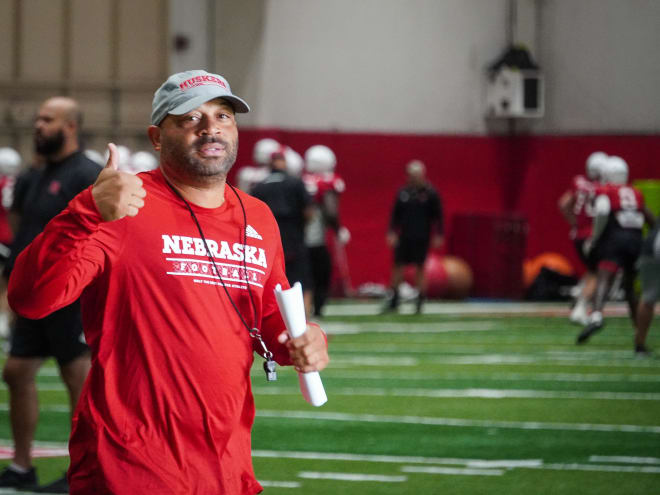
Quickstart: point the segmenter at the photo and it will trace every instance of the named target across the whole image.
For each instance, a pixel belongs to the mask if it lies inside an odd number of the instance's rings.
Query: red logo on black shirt
[[[50,194],[54,195],[58,194],[61,189],[61,183],[56,180],[52,180],[49,185],[48,190]]]

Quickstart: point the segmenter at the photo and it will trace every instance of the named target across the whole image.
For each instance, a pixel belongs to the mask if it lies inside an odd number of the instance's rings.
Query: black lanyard
[[[174,193],[183,201],[191,216],[197,228],[205,247],[207,256],[214,268],[217,276],[231,304],[242,323],[249,333],[250,337],[258,341],[263,351],[263,356],[266,360],[263,365],[268,382],[277,380],[276,369],[276,364],[273,359],[273,353],[268,349],[258,328],[250,326],[238,308],[230,294],[212,255],[209,248],[201,226],[192,208],[188,202],[181,194],[170,182],[166,180],[167,184]],[[242,211],[244,224],[243,227],[243,250],[246,251],[247,237],[247,220],[245,208],[239,194],[232,185],[225,183],[233,192],[238,200]],[[253,310],[253,322],[256,326],[257,316],[256,305],[251,291],[247,273],[248,273],[245,256],[243,256],[243,264],[245,280],[251,306]]]

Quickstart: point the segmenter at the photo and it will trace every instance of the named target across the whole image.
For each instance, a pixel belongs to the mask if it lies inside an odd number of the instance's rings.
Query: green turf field
[[[660,494],[660,358],[636,359],[632,352],[632,329],[627,317],[607,317],[605,329],[583,347],[573,344],[578,329],[550,310],[532,311],[481,313],[477,302],[464,305],[430,305],[425,315],[376,315],[376,304],[332,305],[322,325],[330,333],[331,365],[322,374],[330,402],[318,409],[307,405],[299,393],[295,372],[280,369],[278,382],[266,383],[258,361],[252,376],[258,411],[253,434],[255,471],[267,494],[508,494]],[[63,445],[68,435],[67,398],[53,364],[49,362],[39,377],[42,417],[38,431],[39,442]],[[68,463],[65,457],[36,460],[42,483],[60,475]],[[6,388],[0,389],[0,444],[10,445]],[[660,350],[660,320],[655,320],[648,346]]]

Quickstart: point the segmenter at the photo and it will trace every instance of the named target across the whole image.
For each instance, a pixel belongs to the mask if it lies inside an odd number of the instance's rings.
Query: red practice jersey
[[[167,185],[159,169],[141,174],[147,195],[138,215],[104,223],[88,188],[76,197],[19,256],[10,281],[9,302],[18,313],[30,318],[41,318],[81,296],[84,332],[92,353],[92,366],[74,414],[71,437],[69,480],[72,494],[255,494],[261,490],[252,470],[250,433],[255,413],[250,377],[255,342],[241,322],[220,280],[250,327],[260,328],[266,344],[280,364],[290,364],[287,350],[276,338],[285,328],[274,297],[276,283],[287,288],[279,230],[266,204],[239,191],[247,218],[247,227],[237,196],[226,186],[223,205],[210,209],[192,205],[215,263],[210,262],[203,239],[182,200]]]
[[[312,174],[308,173],[303,175],[303,182],[304,182],[308,192],[317,203],[321,203],[324,195],[328,192],[333,192],[337,194],[342,194],[345,190],[345,183],[341,177],[333,172],[328,172],[324,173]]]
[[[575,202],[573,208],[573,212],[576,219],[576,224],[572,234],[575,239],[586,239],[591,235],[593,222],[594,212],[593,205],[597,188],[597,184],[581,175],[577,175],[573,180],[572,185],[572,191],[575,198]]]
[[[597,190],[597,195],[605,195],[609,198],[610,204],[610,218],[614,228],[629,229],[637,229],[641,230],[645,222],[644,209],[644,199],[642,193],[637,189],[628,185],[622,185],[608,184],[601,187]]]

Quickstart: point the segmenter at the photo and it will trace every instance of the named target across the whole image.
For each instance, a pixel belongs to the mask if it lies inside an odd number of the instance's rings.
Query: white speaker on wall
[[[541,118],[544,114],[544,78],[538,69],[520,69],[503,66],[489,74],[486,97],[487,101],[487,116],[492,117],[521,118]]]

